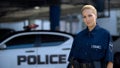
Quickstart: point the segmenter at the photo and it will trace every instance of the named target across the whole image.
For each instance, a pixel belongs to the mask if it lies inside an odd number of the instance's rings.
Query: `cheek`
[[[93,21],[96,21],[96,18],[93,18]]]
[[[94,15],[93,20],[96,20],[98,18],[95,16]]]
[[[83,19],[84,24],[87,25],[87,23],[86,19]]]
[[[91,17],[90,20],[91,21],[95,21],[97,19],[95,17]]]
[[[94,21],[95,19],[96,18],[91,18],[91,21]]]
[[[83,19],[84,23],[86,23],[86,19]]]

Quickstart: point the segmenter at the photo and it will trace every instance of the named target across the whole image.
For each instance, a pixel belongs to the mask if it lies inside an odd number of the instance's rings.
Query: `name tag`
[[[100,49],[101,49],[101,46],[99,45],[91,45],[91,48]]]

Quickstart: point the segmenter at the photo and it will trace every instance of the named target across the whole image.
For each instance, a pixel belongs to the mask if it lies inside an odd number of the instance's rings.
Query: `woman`
[[[97,12],[95,8],[96,7],[94,7],[91,5],[85,5],[81,10],[83,18],[84,23],[86,24],[87,28],[82,31],[76,35],[75,39],[74,40],[70,54],[68,59],[71,63],[71,59],[77,61],[80,65],[83,68],[100,68],[98,67],[103,68],[113,68],[113,55],[112,50],[113,46],[111,40],[110,33],[106,30],[97,25],[96,21],[97,17]],[[98,63],[102,63],[101,65]],[[74,68],[74,64],[73,67]]]

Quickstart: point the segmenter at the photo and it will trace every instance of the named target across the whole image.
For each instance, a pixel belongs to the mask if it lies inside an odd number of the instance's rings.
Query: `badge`
[[[113,49],[113,45],[111,41],[109,44],[109,48],[111,52]]]
[[[91,48],[100,49],[101,49],[101,45],[91,45]]]

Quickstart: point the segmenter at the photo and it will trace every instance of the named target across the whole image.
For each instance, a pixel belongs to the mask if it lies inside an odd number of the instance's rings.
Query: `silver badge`
[[[91,45],[91,48],[100,49],[101,49],[101,46],[99,45]]]

